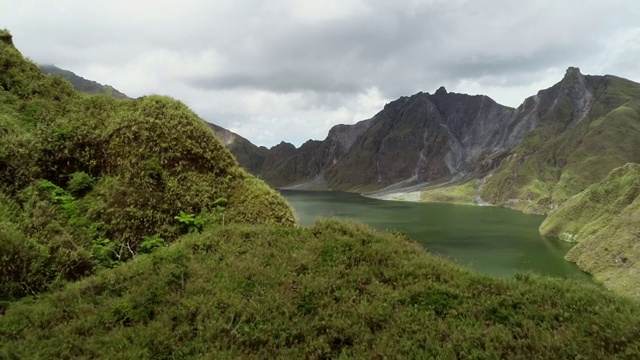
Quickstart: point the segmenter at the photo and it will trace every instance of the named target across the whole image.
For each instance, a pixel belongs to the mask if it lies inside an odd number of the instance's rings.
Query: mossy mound
[[[64,80],[42,74],[36,65],[26,60],[9,42],[0,42],[0,211],[3,215],[0,231],[1,272],[0,300],[36,294],[66,280],[75,280],[93,272],[96,266],[108,267],[137,255],[143,242],[158,244],[171,241],[188,231],[198,231],[208,224],[253,223],[295,224],[292,208],[275,191],[239,168],[237,162],[200,118],[179,101],[163,96],[148,96],[133,100],[120,100],[104,95],[91,96],[78,93]]]
[[[399,236],[378,232],[361,225],[322,220],[310,228],[234,225],[185,236],[167,248],[162,248],[120,266],[66,286],[62,291],[11,304],[0,318],[0,353],[9,358],[181,359],[200,358],[288,359],[369,358],[549,359],[585,358],[630,359],[640,355],[640,306],[596,286],[526,275],[510,279],[495,279],[479,275],[443,259],[427,254],[419,245]]]
[[[557,236],[566,241],[578,242],[566,255],[566,259],[575,263],[584,270],[590,273],[607,287],[619,293],[640,299],[640,165],[631,163],[615,169],[601,182],[592,186],[568,200],[564,205],[551,212],[545,221],[540,225],[540,231],[543,235]]]

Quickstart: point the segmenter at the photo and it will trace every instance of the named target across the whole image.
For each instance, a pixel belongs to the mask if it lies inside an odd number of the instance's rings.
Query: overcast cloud
[[[101,1],[59,0],[54,1],[0,0],[0,27],[7,27],[14,36],[14,42],[24,55],[39,63],[56,65],[86,78],[109,84],[132,97],[155,93],[172,96],[186,103],[203,118],[240,134],[256,144],[271,146],[283,140],[299,145],[309,139],[323,139],[331,126],[340,123],[352,123],[372,116],[391,100],[420,91],[432,92],[443,85],[450,91],[486,95],[503,104],[516,107],[527,97],[559,81],[568,66],[579,66],[584,74],[614,74],[640,82],[640,6],[636,0],[581,1],[445,0],[386,1],[382,0],[270,0]]]

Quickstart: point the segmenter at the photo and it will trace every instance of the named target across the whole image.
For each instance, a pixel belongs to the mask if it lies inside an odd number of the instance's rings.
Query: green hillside
[[[574,110],[567,96],[560,96],[545,122],[527,136],[510,154],[505,162],[488,181],[482,192],[482,197],[495,204],[504,205],[527,212],[538,213],[546,213],[589,186],[604,179],[611,170],[630,162],[640,163],[640,84],[613,76],[608,75],[603,77],[585,77],[594,83],[594,100],[589,112],[585,118],[576,124],[569,124]],[[562,82],[556,86],[568,86]]]
[[[540,231],[543,235],[556,236],[568,241],[577,242],[576,246],[567,254],[566,259],[575,263],[584,270],[590,273],[607,287],[619,293],[640,299],[640,164],[627,164],[622,167],[613,170],[602,182],[592,185],[588,189],[573,197],[562,206],[551,212],[545,221],[540,225]]]
[[[294,224],[292,209],[275,191],[239,168],[235,159],[221,144],[207,125],[183,104],[167,97],[150,96],[132,100],[118,100],[106,95],[91,96],[78,93],[63,79],[44,75],[35,64],[25,60],[12,44],[10,35],[5,31],[0,35],[7,40],[0,42],[0,95],[0,245],[0,300],[12,299],[41,292],[66,281],[75,280],[92,273],[98,268],[108,267],[176,238],[186,232],[199,230],[207,224],[240,222]]]
[[[360,225],[326,221],[307,229],[276,226],[229,226],[186,236],[171,246],[137,258],[113,270],[103,272],[34,301],[29,299],[10,306],[0,320],[0,352],[5,358],[56,359],[76,358],[137,359],[242,358],[246,359],[413,358],[464,359],[566,359],[582,358],[633,359],[640,355],[640,306],[596,286],[524,275],[509,280],[483,277],[452,263],[426,253],[420,246],[399,236],[377,232]]]

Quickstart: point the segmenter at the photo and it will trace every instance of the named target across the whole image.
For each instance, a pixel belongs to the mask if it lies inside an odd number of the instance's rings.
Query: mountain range
[[[640,84],[611,75],[599,76],[583,75],[578,68],[570,67],[560,82],[526,99],[517,109],[497,103],[487,96],[452,93],[441,87],[434,94],[420,93],[391,102],[370,119],[351,125],[335,125],[323,141],[310,140],[299,147],[283,142],[269,149],[256,146],[239,136],[222,129],[216,130],[220,136],[228,138],[227,146],[237,157],[241,165],[273,186],[307,189],[327,189],[370,193],[421,189],[459,184],[473,180],[480,180],[478,195],[490,202],[531,213],[547,213],[588,186],[603,179],[609,171],[628,162],[640,162],[640,120]]]
[[[320,190],[340,190],[372,194],[397,193],[420,190],[425,194],[437,188],[439,192],[474,181],[478,197],[490,203],[509,207],[529,213],[546,214],[589,186],[604,179],[611,170],[624,164],[640,162],[640,84],[613,75],[595,76],[582,74],[578,68],[569,66],[564,77],[553,86],[525,99],[519,107],[513,108],[499,104],[485,95],[468,95],[449,92],[442,86],[433,94],[422,92],[390,102],[372,118],[350,125],[335,125],[324,140],[310,140],[298,147],[284,141],[270,148],[255,145],[243,137],[215,124],[207,123],[245,169],[275,187]],[[67,78],[78,91],[91,92],[108,89],[113,96],[121,98],[127,96],[116,89],[80,77],[69,71],[42,65],[43,71]]]

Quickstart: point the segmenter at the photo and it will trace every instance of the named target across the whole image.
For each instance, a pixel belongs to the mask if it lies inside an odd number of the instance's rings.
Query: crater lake
[[[496,277],[508,277],[517,273],[530,272],[548,276],[568,278],[584,281],[591,281],[589,276],[572,263],[565,261],[563,257],[573,245],[555,238],[545,237],[539,234],[538,228],[545,216],[531,215],[504,208],[491,206],[471,206],[442,203],[422,203],[378,200],[352,193],[320,191],[279,190],[296,211],[300,224],[304,226],[310,225],[318,218],[336,217],[364,223],[381,230],[395,230],[402,231],[413,240],[421,244],[430,252],[451,259],[485,274]]]

